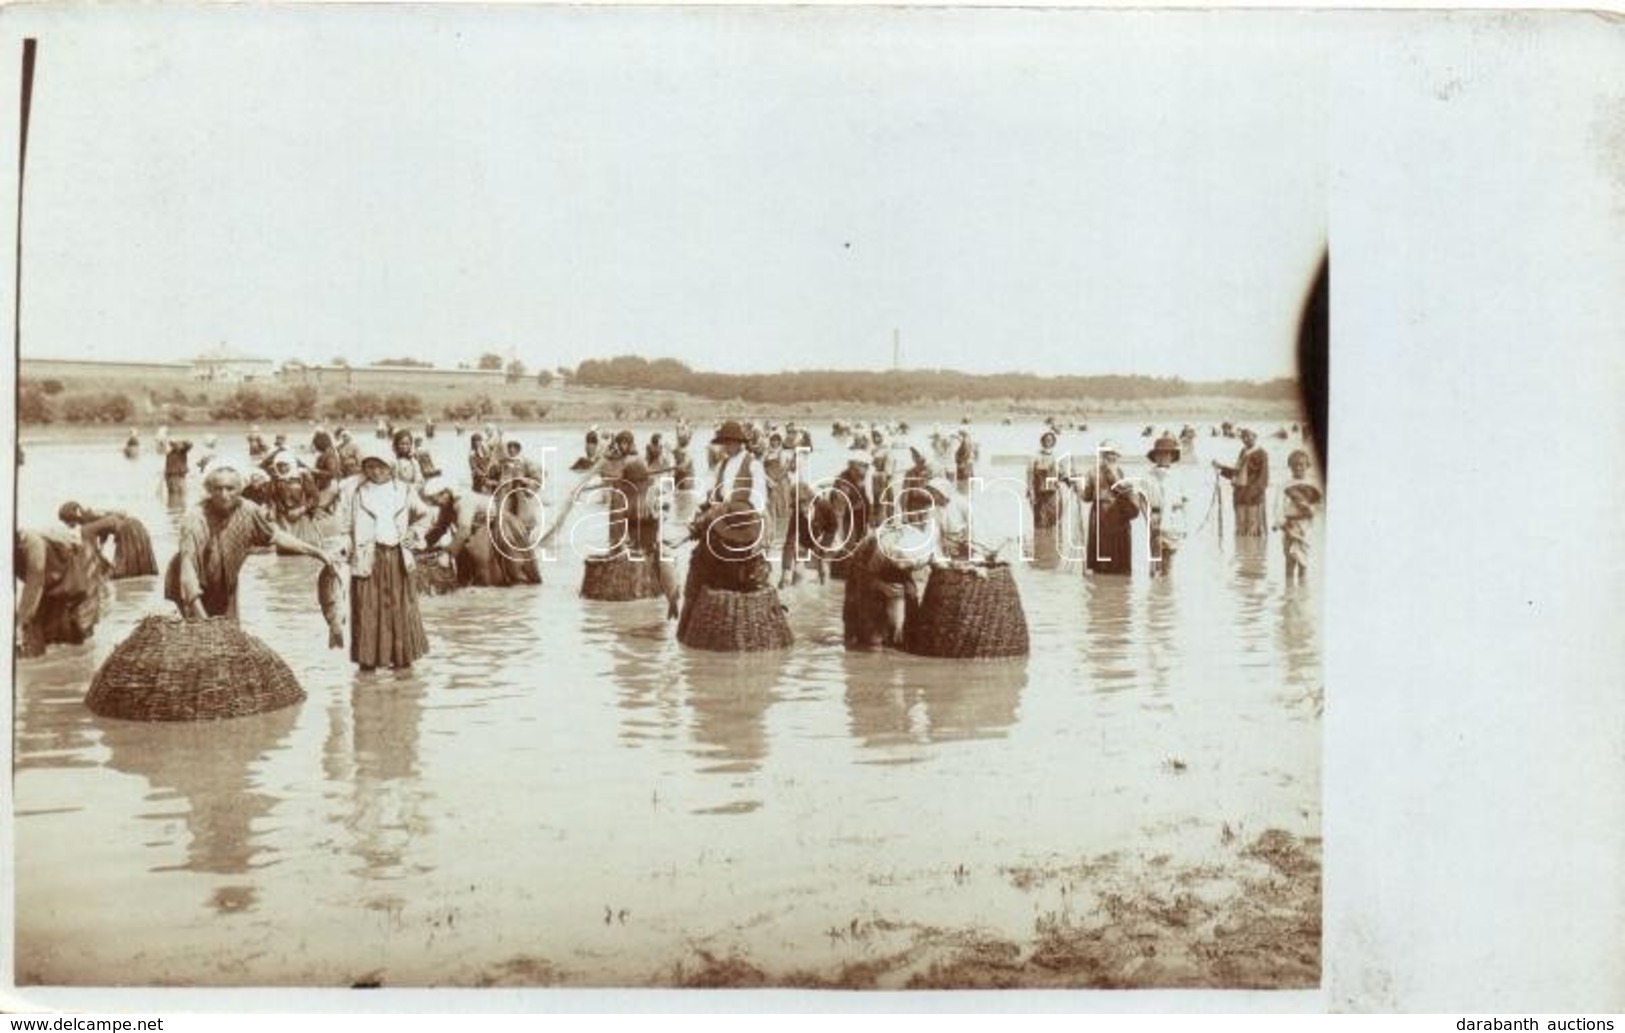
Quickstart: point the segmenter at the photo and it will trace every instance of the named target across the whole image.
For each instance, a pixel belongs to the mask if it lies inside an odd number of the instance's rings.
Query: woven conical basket
[[[433,596],[447,594],[459,590],[461,584],[455,562],[441,565],[442,551],[437,549],[417,551],[414,556],[415,561],[411,574],[415,591],[420,596]]]
[[[988,659],[1021,657],[1029,654],[1029,633],[1019,593],[1008,565],[985,566],[985,578],[969,567],[944,567],[933,570],[917,613],[911,618],[906,629],[906,650],[917,655],[966,659]]]
[[[580,595],[584,598],[597,601],[629,601],[657,597],[662,594],[657,557],[651,552],[636,560],[624,551],[607,556],[588,556],[585,561]]]
[[[751,652],[786,648],[793,642],[793,635],[775,589],[767,587],[748,592],[702,588],[690,603],[679,626],[678,637],[682,644],[694,648],[720,652]]]
[[[84,702],[92,712],[102,716],[144,721],[206,721],[268,712],[300,702],[306,697],[287,664],[263,642],[246,633],[226,617],[192,620],[166,616],[148,616],[110,654],[93,679]]]

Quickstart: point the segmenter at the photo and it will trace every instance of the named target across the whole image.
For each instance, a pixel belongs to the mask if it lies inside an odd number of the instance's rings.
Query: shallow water
[[[309,698],[278,713],[205,725],[163,726],[96,718],[81,703],[95,667],[143,615],[166,610],[156,578],[121,583],[93,642],[18,663],[15,704],[17,981],[72,984],[471,985],[494,982],[635,985],[673,982],[674,966],[698,952],[747,955],[768,971],[825,971],[862,958],[869,945],[838,933],[862,923],[903,922],[1024,939],[1057,901],[1012,879],[1012,869],[1112,856],[1125,865],[1234,866],[1220,836],[1273,829],[1320,835],[1320,585],[1285,585],[1278,539],[1249,556],[1219,538],[1207,456],[1232,458],[1238,443],[1202,438],[1202,462],[1187,467],[1195,532],[1171,578],[1085,578],[1073,561],[1016,567],[1033,647],[1025,662],[960,663],[842,649],[840,582],[806,582],[784,593],[797,643],[782,654],[742,658],[681,648],[658,600],[594,604],[577,598],[582,559],[567,547],[545,569],[543,586],[472,590],[422,601],[433,650],[408,677],[359,673],[327,641],[315,597],[316,565],[300,558],[253,557],[240,588],[244,625],[288,660]],[[25,434],[18,523],[47,528],[64,498],[135,513],[149,526],[161,562],[174,552],[174,517],[157,490],[162,463],[151,453],[126,461],[113,443]],[[1033,428],[984,427],[982,474],[1021,476],[994,457],[1031,452]],[[992,486],[978,509],[979,537],[996,540],[1017,526],[1017,507]],[[530,453],[550,446],[556,496],[580,437],[574,432],[521,434]],[[435,457],[462,480],[461,440],[442,430]],[[1286,442],[1269,441],[1273,476],[1284,479]],[[1137,427],[1100,428],[1139,453]],[[582,510],[596,538],[602,511]]]

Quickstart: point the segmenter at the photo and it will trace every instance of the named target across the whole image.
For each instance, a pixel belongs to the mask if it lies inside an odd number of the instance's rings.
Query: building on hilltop
[[[283,364],[277,377],[285,383],[335,387],[358,390],[396,387],[471,386],[490,386],[504,384],[506,373],[500,370],[450,369],[427,366],[382,365],[329,365],[289,362]]]
[[[272,360],[247,355],[223,345],[199,356],[192,361],[192,375],[194,380],[221,383],[243,383],[273,378],[275,366]]]

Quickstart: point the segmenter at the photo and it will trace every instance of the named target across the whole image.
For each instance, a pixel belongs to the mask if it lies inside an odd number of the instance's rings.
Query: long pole
[[[31,106],[31,100],[37,41],[32,37],[23,40],[20,100],[20,119],[19,158],[17,184],[16,235],[14,274],[14,351],[20,364],[22,255],[23,247],[22,241],[24,181]]]

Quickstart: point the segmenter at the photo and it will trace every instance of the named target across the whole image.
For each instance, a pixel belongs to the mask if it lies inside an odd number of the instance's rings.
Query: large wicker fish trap
[[[786,648],[793,642],[793,634],[775,588],[765,587],[746,592],[702,588],[689,604],[679,625],[678,638],[682,644],[694,648],[720,652],[753,652]]]
[[[966,564],[933,569],[917,613],[911,618],[906,629],[906,650],[917,655],[963,659],[998,659],[1027,656],[1030,650],[1028,628],[1018,590],[1008,565],[1001,564],[979,567]]]
[[[414,564],[411,576],[416,593],[420,596],[434,596],[448,594],[462,587],[456,563],[441,549],[418,550],[414,555]],[[441,564],[442,556],[446,558],[447,563]]]
[[[586,557],[580,594],[584,598],[597,601],[631,601],[662,596],[657,556],[651,552],[634,559],[626,550],[607,555]]]
[[[188,619],[155,615],[143,619],[129,637],[116,646],[97,672],[84,699],[89,710],[101,716],[144,721],[208,721],[274,711],[304,700],[305,695],[287,664],[264,643],[245,632],[228,618]]]

